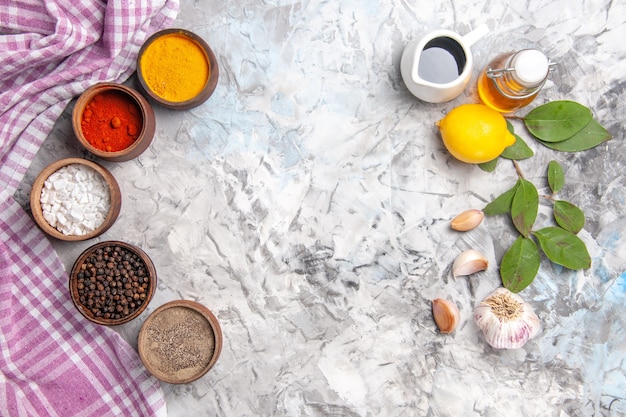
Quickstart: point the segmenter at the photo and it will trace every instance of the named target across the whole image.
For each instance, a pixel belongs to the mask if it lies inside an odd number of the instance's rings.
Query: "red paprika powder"
[[[134,143],[141,131],[143,122],[139,106],[134,100],[122,91],[110,90],[96,95],[86,105],[82,115],[81,124],[81,130],[86,140],[97,149],[108,152],[116,152],[125,149]]]

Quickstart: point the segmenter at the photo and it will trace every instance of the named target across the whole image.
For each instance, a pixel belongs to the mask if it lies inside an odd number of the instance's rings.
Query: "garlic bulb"
[[[482,253],[473,249],[465,251],[458,255],[453,264],[452,270],[453,272],[453,277],[469,275],[487,269],[488,265],[488,261]]]
[[[460,312],[457,306],[453,303],[447,300],[437,298],[432,301],[432,311],[435,322],[441,333],[451,333],[457,326],[460,319]]]
[[[482,301],[474,310],[474,320],[483,333],[488,343],[493,347],[499,349],[515,349],[521,347],[538,333],[540,326],[540,322],[531,305],[527,303],[518,295],[513,293],[507,289],[501,287],[497,289]]]
[[[450,225],[453,230],[460,231],[469,231],[479,226],[484,218],[484,214],[481,210],[475,209],[472,209],[464,211],[451,220]]]

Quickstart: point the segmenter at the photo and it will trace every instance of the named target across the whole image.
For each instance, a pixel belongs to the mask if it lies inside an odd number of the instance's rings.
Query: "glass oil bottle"
[[[554,64],[550,63],[543,53],[534,49],[524,49],[520,51],[502,54],[493,59],[482,72],[479,77],[477,88],[480,99],[484,104],[499,112],[509,113],[528,105],[534,100],[546,81],[550,71]]]

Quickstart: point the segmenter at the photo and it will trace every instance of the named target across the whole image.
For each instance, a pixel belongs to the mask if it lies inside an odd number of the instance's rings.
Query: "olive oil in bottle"
[[[552,65],[543,53],[534,49],[525,49],[514,53],[506,53],[498,56],[491,61],[479,76],[477,87],[480,100],[486,105],[497,111],[504,113],[512,112],[529,104],[534,100],[546,81]]]

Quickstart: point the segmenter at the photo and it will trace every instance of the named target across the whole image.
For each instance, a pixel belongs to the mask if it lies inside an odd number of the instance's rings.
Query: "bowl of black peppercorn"
[[[98,324],[112,326],[128,322],[139,316],[146,309],[154,294],[157,281],[156,269],[150,257],[141,249],[134,245],[119,241],[104,241],[87,248],[76,260],[70,273],[69,288],[73,302],[79,312],[87,319]]]

